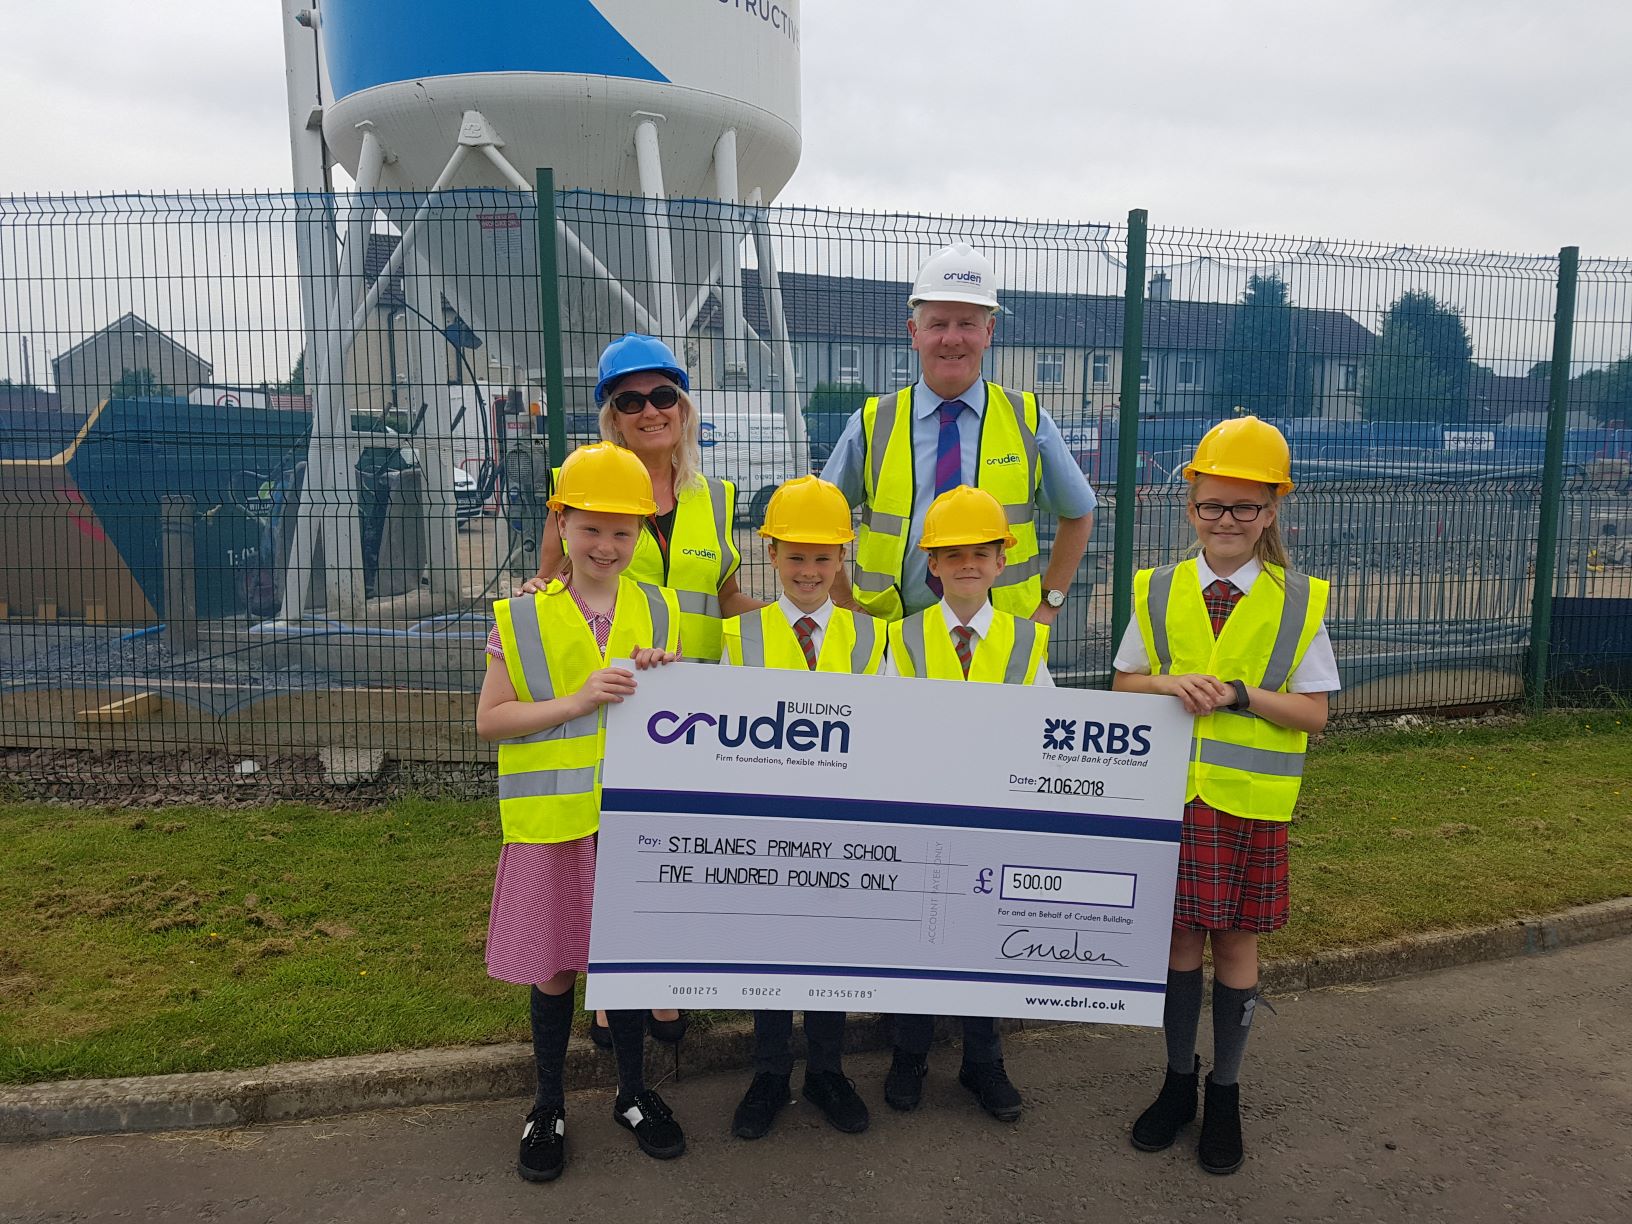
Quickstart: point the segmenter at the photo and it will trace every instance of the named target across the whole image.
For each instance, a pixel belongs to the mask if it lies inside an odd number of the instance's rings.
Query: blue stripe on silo
[[[512,71],[600,75],[666,83],[668,78],[648,60],[587,0],[491,0],[476,8],[439,0],[327,0],[320,10],[324,52],[336,99],[381,84],[439,76]]]

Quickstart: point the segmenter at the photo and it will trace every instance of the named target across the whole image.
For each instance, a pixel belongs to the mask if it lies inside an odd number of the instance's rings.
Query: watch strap
[[[1228,682],[1234,691],[1235,699],[1227,708],[1238,711],[1247,711],[1250,707],[1250,697],[1245,682],[1237,678]]]

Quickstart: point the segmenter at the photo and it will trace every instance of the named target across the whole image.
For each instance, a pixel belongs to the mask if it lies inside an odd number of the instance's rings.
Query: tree
[[[302,350],[287,380],[272,384],[272,390],[281,394],[299,395],[305,393],[305,354]]]
[[[872,393],[862,384],[834,383],[818,383],[813,389],[803,411],[811,450],[812,465],[819,466],[831,452],[850,416],[861,407]]]
[[[1627,355],[1606,367],[1587,371],[1571,381],[1570,392],[1570,405],[1572,409],[1586,411],[1603,424],[1632,421],[1632,355]]]
[[[1537,380],[1550,380],[1552,364],[1550,360],[1545,360],[1534,363],[1527,372],[1526,378]]]
[[[1459,313],[1426,292],[1410,291],[1398,298],[1386,311],[1376,347],[1362,370],[1359,401],[1366,421],[1434,421],[1453,424],[1466,422],[1469,415],[1469,375],[1473,367],[1471,342]]]
[[[109,399],[125,399],[158,396],[168,396],[174,394],[173,389],[159,381],[149,368],[144,367],[136,370],[125,369],[117,381],[110,387],[108,394]]]
[[[1290,302],[1286,283],[1277,276],[1252,275],[1239,303],[1231,311],[1221,373],[1222,410],[1227,413],[1239,406],[1260,417],[1308,416],[1315,410],[1312,364],[1309,354],[1299,351],[1296,313]]]

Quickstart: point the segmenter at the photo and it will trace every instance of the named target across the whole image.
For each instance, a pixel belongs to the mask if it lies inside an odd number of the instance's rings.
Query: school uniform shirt
[[[785,594],[778,598],[776,605],[786,618],[790,628],[801,618],[808,617],[815,622],[815,628],[810,635],[814,653],[819,657],[825,635],[834,607],[831,599],[827,600],[817,609],[808,613],[799,609]],[[722,649],[722,655],[719,661],[720,665],[732,665],[732,661]],[[745,615],[756,615],[755,611]]]
[[[988,601],[965,626],[973,631],[974,637],[971,645],[975,646],[984,641],[990,630],[994,614],[993,606]],[[949,638],[954,628],[964,624],[943,598],[939,604]],[[1034,687],[1055,687],[1045,658],[1039,665],[1032,683]],[[900,676],[893,657],[886,653],[879,675]]]
[[[1288,691],[1299,693],[1332,693],[1341,689],[1335,655],[1323,620],[1303,658],[1290,678]],[[1131,618],[1113,661],[1114,670],[1130,674],[1150,674],[1150,667],[1136,618]],[[1245,596],[1264,572],[1255,556],[1229,577],[1221,579]],[[1205,554],[1197,555],[1198,577],[1203,591],[1220,578],[1208,565]],[[1237,677],[1218,677],[1226,681]]]
[[[915,546],[922,537],[925,513],[935,496],[935,473],[940,430],[939,413],[944,400],[921,379],[913,386],[911,434],[913,459],[917,482],[902,574],[902,597],[906,616],[930,606],[938,599],[928,586],[927,553]],[[1042,474],[1035,504],[1063,518],[1078,518],[1092,513],[1097,507],[1096,495],[1049,413],[1040,407],[1036,439]],[[820,475],[838,487],[853,507],[865,502],[864,472],[867,452],[860,411],[855,412],[845,426]],[[987,401],[985,376],[956,398],[968,407],[958,416],[962,483],[977,484],[980,434]]]

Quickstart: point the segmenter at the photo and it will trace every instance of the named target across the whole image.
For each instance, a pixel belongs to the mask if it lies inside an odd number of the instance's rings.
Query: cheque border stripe
[[[796,796],[606,788],[602,798],[602,811],[651,812],[973,828],[985,828],[1136,839],[1176,843],[1181,840],[1182,821],[1088,813],[1046,812],[974,806],[925,804],[909,802],[823,798]]]
[[[1104,978],[1084,978],[1053,975],[883,967],[683,962],[592,962],[588,966],[588,973],[625,974],[647,973],[670,974],[775,974],[845,978],[881,978],[973,982],[1070,988],[1112,989],[1156,993],[1164,992],[1167,984]]]

